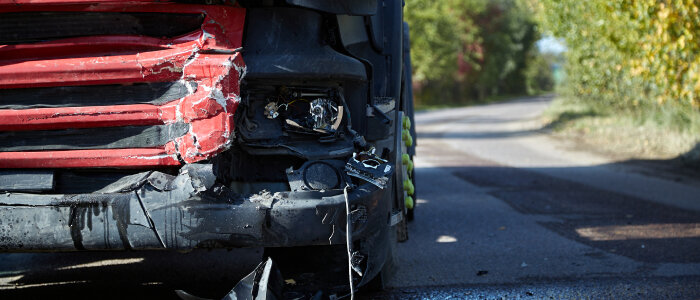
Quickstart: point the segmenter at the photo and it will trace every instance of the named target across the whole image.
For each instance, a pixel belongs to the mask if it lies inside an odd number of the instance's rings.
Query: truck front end
[[[407,148],[401,134],[410,109],[403,99],[403,27],[400,1],[237,1],[201,1],[20,0],[0,3],[0,251],[51,251],[260,247],[284,247],[345,244],[349,215],[354,261],[359,270],[356,281],[362,285],[377,275],[391,255],[389,250],[405,212],[403,183],[407,175],[400,160]]]

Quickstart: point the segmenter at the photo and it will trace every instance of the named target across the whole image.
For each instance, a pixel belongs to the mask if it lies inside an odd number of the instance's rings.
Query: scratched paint
[[[45,108],[17,109],[0,110],[0,131],[56,130],[61,129],[169,124],[174,123],[189,123],[189,132],[172,140],[159,149],[83,150],[28,152],[0,152],[0,168],[132,167],[147,167],[198,162],[212,157],[230,147],[234,126],[234,114],[240,100],[240,83],[245,73],[246,67],[238,50],[241,46],[245,10],[239,7],[223,6],[188,5],[145,0],[126,3],[117,1],[58,0],[0,2],[0,13],[31,11],[149,12],[204,14],[204,20],[199,30],[173,38],[160,38],[137,36],[96,36],[67,38],[28,44],[0,46],[0,88],[24,88],[116,84],[130,84],[144,82],[182,81],[187,83],[188,95],[162,105],[140,104]],[[142,49],[131,53],[113,53],[114,49],[127,46]],[[71,49],[78,51],[82,55],[70,56]],[[55,57],[57,53],[66,55]]]

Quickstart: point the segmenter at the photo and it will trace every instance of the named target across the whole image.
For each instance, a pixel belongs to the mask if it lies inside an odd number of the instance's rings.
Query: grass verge
[[[544,92],[532,95],[521,94],[503,95],[489,96],[482,100],[470,100],[466,102],[446,103],[429,103],[415,102],[415,111],[427,111],[450,108],[466,107],[470,106],[487,104],[491,103],[502,102],[506,101],[513,100],[525,97],[531,97],[544,95],[551,94],[551,92]]]
[[[685,163],[696,166],[700,166],[700,113],[696,109],[677,107],[669,105],[630,109],[616,109],[599,105],[595,105],[571,98],[559,97],[554,100],[551,106],[542,114],[547,128],[551,130],[555,136],[573,139],[581,146],[590,150],[623,159],[635,158],[644,159],[669,159],[678,158]]]

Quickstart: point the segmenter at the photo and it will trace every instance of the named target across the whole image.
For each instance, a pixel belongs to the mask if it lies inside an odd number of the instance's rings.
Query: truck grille
[[[141,168],[159,166],[176,166],[208,159],[229,147],[234,127],[233,116],[239,101],[239,86],[245,67],[239,52],[242,36],[245,10],[233,6],[191,5],[143,1],[130,3],[102,1],[98,4],[86,1],[46,0],[41,3],[0,4],[0,168]]]

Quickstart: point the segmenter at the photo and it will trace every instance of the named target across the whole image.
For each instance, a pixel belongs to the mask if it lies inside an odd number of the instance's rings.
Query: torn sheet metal
[[[374,153],[374,149],[369,149],[371,150],[358,153],[353,153],[353,157],[349,159],[345,166],[345,170],[349,176],[355,177],[366,181],[382,189],[386,187],[389,178],[392,172],[392,169],[388,161],[381,158]]]
[[[308,191],[247,195],[237,194],[216,182],[212,166],[207,164],[189,164],[182,167],[176,176],[156,171],[149,171],[127,176],[94,193],[50,195],[46,194],[0,193],[0,251],[52,251],[122,249],[177,249],[184,250],[196,248],[262,246],[287,247],[305,245],[326,245],[338,224],[345,222],[344,214],[335,212],[344,211],[345,202],[342,191]],[[384,222],[384,218],[369,218],[373,214],[385,215],[381,198],[388,194],[368,183],[350,191],[350,200],[356,207],[352,218],[356,236],[363,236]],[[330,241],[335,244],[342,243],[342,233]],[[374,224],[369,220],[381,220]]]
[[[89,5],[91,1],[81,1],[81,5],[62,5],[72,1],[53,1],[52,5],[23,2],[18,5],[14,2],[0,5],[0,14],[31,11],[96,12],[140,13],[147,12],[205,15],[200,28],[192,32],[172,38],[152,37],[137,35],[104,35],[58,38],[42,42],[0,45],[0,78],[0,89],[7,89],[99,85],[128,85],[146,82],[181,82],[189,88],[184,97],[159,105],[142,103],[111,105],[64,107],[36,107],[0,109],[0,131],[52,130],[75,128],[110,127],[181,123],[189,124],[188,132],[159,147],[147,149],[131,148],[119,152],[103,150],[81,151],[77,150],[30,152],[22,151],[0,152],[0,168],[146,167],[192,163],[208,159],[230,146],[234,128],[233,116],[240,100],[240,81],[245,74],[246,68],[240,53],[245,13],[243,8],[228,6],[167,4],[148,1],[132,2],[97,1],[101,5]],[[81,56],[59,55],[55,53],[69,53],[80,50]],[[30,60],[20,53],[33,53]]]
[[[282,289],[284,282],[281,274],[271,258],[268,258],[267,261],[263,262],[256,267],[256,269],[240,281],[222,300],[241,300],[245,299],[268,300],[282,299]]]
[[[366,258],[363,254],[358,251],[354,251],[351,256],[350,263],[352,270],[358,274],[359,276],[363,276],[363,271],[361,267],[361,265],[364,261]]]
[[[45,195],[8,193],[0,196],[0,250],[46,250],[135,249],[191,249],[199,247],[211,247],[210,243],[225,242],[235,238],[231,243],[245,244],[253,240],[262,240],[262,233],[266,212],[253,203],[247,202],[231,205],[233,198],[224,196],[217,200],[212,200],[216,195],[215,179],[210,165],[191,164],[182,168],[179,175],[174,176],[158,172],[145,172],[126,177],[104,188],[97,193],[78,195]]]
[[[224,296],[221,300],[270,300],[283,299],[283,290],[284,282],[281,273],[271,258],[266,259],[268,260],[262,262],[250,273],[238,282],[231,291]],[[183,300],[209,300],[207,299],[198,297],[181,290],[175,290],[176,294]]]

